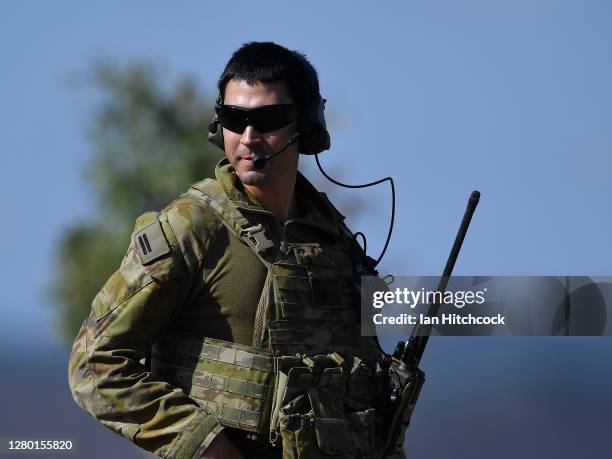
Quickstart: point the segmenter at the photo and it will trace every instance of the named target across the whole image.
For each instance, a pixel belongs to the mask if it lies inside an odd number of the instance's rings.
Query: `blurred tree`
[[[122,68],[107,63],[96,66],[91,80],[103,97],[92,121],[90,136],[93,150],[87,172],[99,202],[99,211],[95,220],[78,224],[67,230],[59,245],[57,269],[52,289],[55,302],[60,309],[61,333],[66,340],[71,341],[89,311],[91,301],[106,280],[118,266],[127,248],[135,218],[145,211],[161,209],[195,181],[214,174],[214,166],[223,154],[207,141],[207,127],[212,115],[212,102],[204,99],[193,80],[181,79],[169,91],[164,89],[156,75],[155,68],[148,64],[135,64]]]

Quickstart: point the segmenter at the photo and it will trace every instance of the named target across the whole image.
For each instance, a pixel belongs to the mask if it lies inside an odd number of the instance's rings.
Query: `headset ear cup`
[[[305,114],[302,125],[305,126],[301,131],[299,143],[299,152],[303,154],[310,155],[319,153],[330,148],[330,137],[326,127],[324,112],[326,100],[321,98],[320,94],[313,103],[309,107]]]
[[[320,153],[330,148],[330,137],[328,132],[322,125],[311,125],[311,126],[302,130],[299,142],[299,153],[307,155],[312,155]]]
[[[215,114],[212,121],[209,125],[208,132],[208,140],[213,144],[225,152],[224,146],[223,129],[220,123],[217,115]]]

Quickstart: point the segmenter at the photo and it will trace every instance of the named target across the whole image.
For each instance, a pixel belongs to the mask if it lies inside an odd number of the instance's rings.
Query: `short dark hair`
[[[302,108],[312,102],[319,94],[319,85],[317,72],[304,55],[297,51],[291,50],[272,42],[249,42],[242,45],[232,56],[228,62],[218,82],[219,96],[223,99],[226,86],[230,80],[244,81],[251,86],[259,81],[265,83],[282,82],[286,84],[289,94],[295,104]]]

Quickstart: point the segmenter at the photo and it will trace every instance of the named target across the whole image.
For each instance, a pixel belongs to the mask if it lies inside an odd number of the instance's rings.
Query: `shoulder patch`
[[[145,265],[170,252],[170,248],[161,227],[159,220],[155,219],[155,220],[134,234],[134,243],[136,247],[142,264]]]

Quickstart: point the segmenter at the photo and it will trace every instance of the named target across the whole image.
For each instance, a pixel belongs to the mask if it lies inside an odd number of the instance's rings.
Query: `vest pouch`
[[[275,374],[274,391],[270,421],[270,442],[275,445],[278,441],[279,423],[279,417],[281,408],[291,400],[295,399],[298,395],[304,393],[306,388],[313,385],[313,378],[311,370],[307,367],[297,366],[302,364],[302,357],[298,356],[284,356],[274,358],[274,370]]]
[[[375,366],[361,362],[354,365],[351,371],[348,382],[347,392],[346,396],[351,400],[361,405],[368,406],[374,406],[384,387],[387,387],[388,383],[385,379],[385,375],[382,371],[378,371],[378,364]]]
[[[376,456],[376,442],[375,438],[376,422],[375,409],[369,408],[345,413],[343,417],[318,417],[315,413],[312,400],[317,398],[316,389],[300,395],[281,408],[279,415],[279,427],[283,442],[283,457],[300,459],[307,458],[344,458],[359,457],[364,458]],[[344,397],[344,405],[347,410],[355,409],[354,403]]]
[[[345,419],[331,418],[315,418],[314,424],[317,443],[318,448],[325,454],[325,457],[334,456],[342,457],[351,456],[355,449],[353,443],[349,422]]]
[[[292,400],[281,408],[279,414],[279,430],[282,438],[283,458],[290,458],[294,459],[301,458],[317,458],[316,440],[316,436],[314,428],[314,413],[309,404],[307,394],[302,394]]]
[[[373,366],[355,358],[348,382],[347,393],[344,399],[345,410],[355,445],[361,456],[366,457],[376,454],[376,447],[382,448],[385,443],[383,420],[374,407],[381,396],[384,384],[388,384],[385,379],[385,375],[380,369],[379,365]]]
[[[277,381],[275,405],[277,409],[272,429],[282,437],[284,457],[294,458],[375,457],[375,446],[383,444],[376,439],[377,423],[376,411],[372,406],[376,395],[372,389],[377,387],[373,380],[373,368],[359,359],[354,359],[354,363],[335,359],[330,355],[318,355],[310,357],[297,356],[276,358]],[[357,396],[357,400],[346,397],[350,395]]]
[[[376,442],[376,413],[374,408],[363,408],[349,399],[344,398],[346,415],[355,451],[359,457],[376,457],[375,453],[377,444],[382,446],[382,442]]]
[[[317,418],[311,404],[309,394],[301,394],[281,408],[279,415],[279,427],[283,442],[283,458],[307,459],[328,458],[339,458],[350,457],[353,445],[347,420],[332,418]]]

